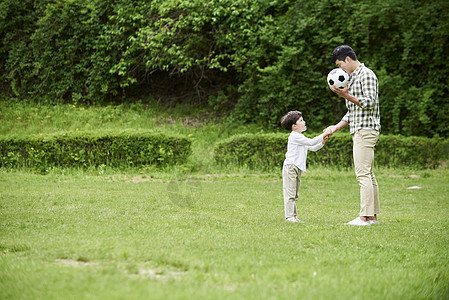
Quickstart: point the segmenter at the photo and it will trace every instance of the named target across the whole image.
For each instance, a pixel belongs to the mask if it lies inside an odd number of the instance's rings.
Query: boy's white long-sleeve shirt
[[[289,136],[288,141],[287,147],[286,158],[283,165],[293,164],[299,168],[302,172],[306,172],[306,165],[307,155],[308,151],[316,151],[320,149],[324,146],[323,142],[323,134],[317,136],[312,139],[306,137],[301,133],[295,132],[297,131],[292,131]]]

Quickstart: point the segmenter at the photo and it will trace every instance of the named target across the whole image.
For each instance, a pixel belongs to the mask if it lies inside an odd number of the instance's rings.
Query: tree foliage
[[[177,79],[196,92],[219,85],[220,92],[211,96],[207,93],[197,93],[199,98],[220,108],[232,106],[235,118],[261,122],[269,126],[277,126],[280,118],[287,110],[302,110],[310,128],[316,130],[338,121],[345,112],[344,102],[329,91],[325,82],[326,73],[335,66],[330,63],[330,55],[334,47],[343,44],[351,45],[358,54],[359,60],[375,71],[379,79],[379,84],[383,132],[408,135],[432,136],[436,134],[448,137],[449,133],[449,74],[448,61],[444,55],[449,47],[449,3],[444,0],[362,0],[358,1],[340,0],[157,0],[149,1],[139,0],[113,1],[97,0],[3,0],[0,4],[0,60],[2,93],[19,98],[32,98],[50,103],[66,101],[100,103],[112,98],[126,99],[127,95],[139,93],[152,95],[158,89],[170,89],[162,78]]]

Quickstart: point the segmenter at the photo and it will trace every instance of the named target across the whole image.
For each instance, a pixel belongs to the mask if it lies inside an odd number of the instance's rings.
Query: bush
[[[134,93],[140,97],[144,93],[159,99],[159,92],[167,98],[184,99],[185,90],[195,91],[199,97],[211,95],[211,102],[230,109],[238,119],[257,120],[268,128],[276,127],[280,117],[290,110],[298,109],[311,118],[308,122],[309,129],[318,130],[339,121],[345,111],[344,101],[328,90],[325,80],[326,73],[336,66],[329,63],[332,49],[341,44],[352,45],[362,62],[375,71],[379,79],[379,99],[384,133],[431,137],[436,134],[449,138],[449,91],[447,81],[449,73],[449,61],[445,55],[449,46],[449,2],[445,0],[362,0],[358,1],[314,0],[152,0],[115,1],[105,0],[63,0],[59,1],[9,0],[0,2],[0,92],[21,99],[34,99],[48,103],[73,101],[100,104],[111,99],[124,99]],[[185,87],[180,94],[178,85]],[[169,90],[173,97],[166,97]]]
[[[183,163],[191,153],[191,142],[185,138],[168,136],[160,134],[145,133],[133,134],[124,132],[120,134],[111,134],[100,136],[92,135],[68,134],[45,138],[41,137],[21,138],[0,138],[0,168],[14,168],[21,167],[45,170],[51,167],[95,167],[103,165],[115,167],[123,167],[145,165],[171,165]]]
[[[232,164],[251,168],[270,169],[280,168],[284,162],[288,137],[288,133],[271,134],[253,134],[237,135],[216,144],[214,152],[216,162],[222,165]],[[449,159],[449,141],[438,137],[431,138],[415,137],[407,137],[391,135],[380,135],[375,154],[375,165],[380,166],[396,167],[433,168],[439,166],[441,162]],[[353,166],[352,149],[352,138],[350,134],[337,133],[329,139],[324,147],[316,152],[309,151],[307,165],[315,165],[319,164],[333,166],[349,167]]]

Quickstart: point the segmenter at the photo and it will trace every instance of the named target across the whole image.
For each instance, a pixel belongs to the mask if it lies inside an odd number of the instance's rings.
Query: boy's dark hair
[[[298,111],[291,111],[286,114],[286,115],[282,117],[281,121],[281,125],[284,129],[292,131],[292,125],[297,123],[296,122],[302,117],[302,113]]]
[[[346,45],[340,45],[334,49],[332,54],[331,61],[332,64],[335,64],[336,60],[339,60],[344,61],[348,55],[351,59],[356,60],[357,60],[357,58],[356,54],[352,48],[350,46]]]

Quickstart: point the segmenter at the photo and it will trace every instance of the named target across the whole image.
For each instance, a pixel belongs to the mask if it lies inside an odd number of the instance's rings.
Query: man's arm
[[[347,100],[353,103],[358,106],[360,106],[360,103],[358,98],[350,94],[349,93],[348,88],[348,84],[342,89],[338,88],[332,85],[331,87],[330,85],[330,89],[337,94]]]
[[[378,91],[378,81],[376,75],[370,69],[360,75],[360,80],[362,88],[361,94],[360,98],[354,96],[349,93],[349,87],[348,83],[343,89],[338,88],[334,86],[330,86],[330,89],[337,94],[345,99],[362,108],[363,109],[371,109],[373,106],[377,97]]]
[[[342,128],[348,125],[349,123],[346,121],[343,120],[338,123],[338,124],[330,126],[323,130],[323,132],[329,131],[332,133],[328,136],[334,135],[333,134]]]

